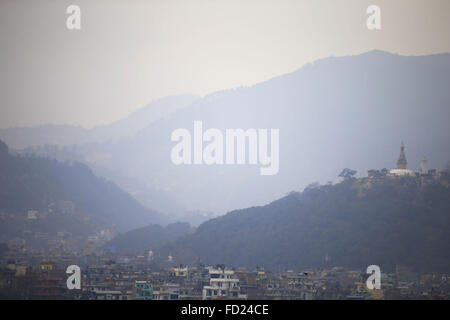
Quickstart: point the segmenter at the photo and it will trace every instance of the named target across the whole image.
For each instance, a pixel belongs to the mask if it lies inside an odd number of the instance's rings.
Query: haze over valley
[[[345,166],[357,170],[360,177],[370,169],[393,168],[401,141],[405,142],[410,168],[417,169],[423,156],[427,157],[431,168],[442,169],[450,157],[450,133],[448,127],[450,95],[447,85],[450,81],[450,54],[423,56],[404,56],[376,50],[354,56],[325,58],[304,66],[294,72],[250,86],[216,92],[201,98],[189,95],[175,96],[156,101],[124,119],[110,125],[88,130],[54,126],[0,129],[0,138],[20,153],[32,153],[64,160],[76,160],[86,163],[97,174],[115,182],[146,206],[157,210],[176,220],[185,220],[197,224],[209,217],[223,214],[231,210],[266,204],[294,190],[300,191],[313,182],[339,181],[337,175]],[[171,133],[180,127],[192,131],[195,120],[201,120],[205,130],[209,128],[225,129],[276,128],[280,130],[280,167],[277,175],[260,177],[258,165],[174,165],[170,159],[171,149],[177,144],[170,141]],[[107,133],[108,140],[98,138],[102,131]],[[157,115],[150,116],[150,110],[158,110]]]

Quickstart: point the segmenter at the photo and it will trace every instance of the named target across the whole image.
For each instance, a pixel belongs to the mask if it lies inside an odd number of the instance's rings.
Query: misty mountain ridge
[[[132,136],[150,124],[163,118],[176,111],[189,105],[199,97],[192,95],[185,94],[165,97],[154,101],[132,113],[127,117],[106,125],[101,125],[90,129],[86,129],[80,126],[66,125],[58,125],[50,124],[27,127],[15,127],[0,129],[0,138],[6,142],[11,148],[18,149],[22,149],[28,147],[48,145],[67,146],[92,143],[99,143],[111,141],[116,141],[123,137]]]
[[[450,158],[450,133],[448,127],[450,116],[450,92],[447,87],[450,82],[450,53],[425,56],[403,56],[376,50],[359,55],[325,58],[303,66],[299,70],[247,87],[216,92],[199,99],[158,121],[152,123],[135,134],[110,143],[89,144],[77,146],[74,152],[95,171],[111,179],[131,193],[142,203],[162,211],[171,201],[178,204],[170,211],[196,210],[221,214],[234,209],[265,204],[284,195],[291,190],[301,190],[312,182],[336,181],[338,173],[346,166],[355,169],[363,176],[367,169],[394,168],[401,140],[405,142],[409,168],[418,168],[421,159],[426,155],[431,167],[440,169]],[[244,165],[234,166],[215,165],[207,166],[174,165],[169,158],[174,144],[170,140],[171,133],[178,128],[192,129],[195,120],[202,120],[205,129],[216,128],[223,131],[229,128],[276,128],[280,130],[280,170],[276,176],[259,176],[259,166]],[[162,193],[170,201],[158,202]]]

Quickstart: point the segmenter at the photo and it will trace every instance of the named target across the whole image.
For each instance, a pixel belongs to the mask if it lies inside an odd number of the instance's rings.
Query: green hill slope
[[[186,235],[192,232],[192,229],[188,223],[181,223],[179,222],[170,224],[165,227],[153,224],[148,226],[132,230],[122,234],[117,235],[115,238],[105,244],[104,247],[110,249],[114,248],[114,251],[121,253],[141,253],[147,250],[153,250],[169,242]]]
[[[272,269],[284,268],[337,266],[358,267],[366,267],[371,264],[381,265],[382,270],[392,270],[396,264],[405,265],[419,271],[450,272],[450,180],[447,174],[439,178],[385,178],[380,180],[364,179],[352,179],[333,186],[324,186],[308,189],[301,193],[293,193],[266,206],[237,210],[202,224],[193,235],[181,239],[164,249],[173,253],[178,262],[187,263],[199,257],[207,264],[223,263],[227,265],[252,267],[263,266]],[[325,255],[329,257],[327,265],[325,261]]]
[[[14,237],[22,237],[25,231],[50,233],[67,232],[76,235],[90,235],[103,229],[108,229],[118,231],[125,231],[151,223],[161,223],[165,221],[160,214],[142,206],[131,196],[112,183],[96,176],[84,165],[79,163],[67,164],[44,158],[28,157],[21,157],[9,154],[7,146],[0,140],[0,206],[1,220],[0,229],[3,240]],[[29,219],[28,211],[36,211],[36,219]]]

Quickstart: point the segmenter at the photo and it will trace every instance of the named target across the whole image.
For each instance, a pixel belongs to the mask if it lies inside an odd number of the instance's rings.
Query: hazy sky
[[[176,0],[141,1],[135,0],[27,0],[0,0],[0,127],[49,123],[91,126],[117,120],[157,98],[178,93],[192,93],[202,95],[218,90],[256,83],[278,75],[296,70],[304,64],[323,57],[356,54],[374,49],[379,49],[406,55],[416,55],[450,52],[450,0],[312,0],[306,1],[228,0],[224,1]],[[366,9],[371,3],[381,6],[382,31],[369,31],[366,27]],[[76,32],[66,29],[66,7],[74,3],[81,7],[82,28]]]

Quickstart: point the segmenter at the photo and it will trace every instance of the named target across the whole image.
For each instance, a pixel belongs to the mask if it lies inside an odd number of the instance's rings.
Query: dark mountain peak
[[[360,54],[362,56],[366,55],[369,56],[399,56],[399,54],[395,53],[393,53],[386,51],[378,49],[374,49]]]

